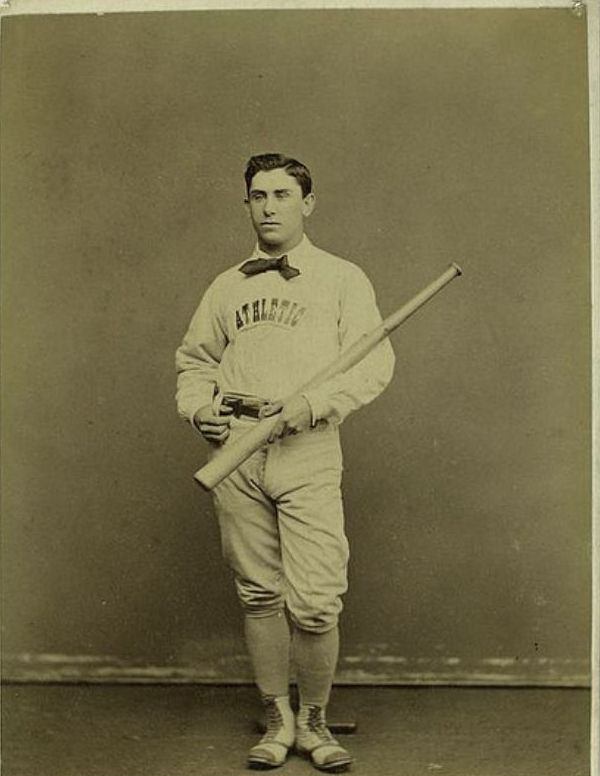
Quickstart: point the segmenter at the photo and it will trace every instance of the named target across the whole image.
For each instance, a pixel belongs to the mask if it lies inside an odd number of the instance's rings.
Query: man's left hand
[[[280,402],[275,402],[263,408],[261,412],[261,417],[269,417],[276,414],[280,411],[280,416],[269,437],[268,442],[271,443],[277,439],[304,431],[310,428],[312,420],[312,415],[310,406],[307,400],[302,396],[296,396],[284,404]]]

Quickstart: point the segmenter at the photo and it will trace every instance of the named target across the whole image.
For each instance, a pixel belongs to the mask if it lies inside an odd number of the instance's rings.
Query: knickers
[[[267,616],[286,606],[294,623],[300,628],[318,633],[327,631],[335,626],[342,607],[341,596],[347,589],[348,542],[344,533],[344,521],[340,487],[342,464],[338,429],[326,426],[280,439],[258,451],[213,490],[213,495],[221,532],[223,554],[234,572],[238,596],[247,614],[251,616]],[[251,421],[232,419],[229,441],[253,425]]]

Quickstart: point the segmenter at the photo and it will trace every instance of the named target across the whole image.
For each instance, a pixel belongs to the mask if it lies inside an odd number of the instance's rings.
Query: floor
[[[2,776],[233,776],[245,773],[245,752],[255,741],[259,707],[253,687],[114,685],[11,685],[2,688]],[[356,734],[339,736],[356,758],[352,773],[356,775],[399,776],[589,776],[589,691],[584,689],[344,687],[335,689],[330,710],[331,722],[357,722]],[[272,773],[293,776],[318,774],[307,761],[292,754],[283,768]]]

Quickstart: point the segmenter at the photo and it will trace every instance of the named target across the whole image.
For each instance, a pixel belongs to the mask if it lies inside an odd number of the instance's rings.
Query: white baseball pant
[[[256,452],[213,490],[215,508],[220,525],[223,555],[233,570],[238,596],[247,615],[257,617],[268,616],[286,607],[293,622],[301,629],[321,634],[336,626],[342,606],[341,596],[347,591],[348,542],[345,535],[341,490],[342,457],[338,429],[325,425],[277,440]],[[232,418],[228,443],[251,426],[252,420]]]

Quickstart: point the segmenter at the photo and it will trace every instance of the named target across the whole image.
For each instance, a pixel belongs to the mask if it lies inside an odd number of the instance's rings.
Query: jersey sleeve
[[[395,357],[389,339],[385,338],[359,363],[347,371],[303,393],[311,408],[313,425],[322,419],[335,424],[339,424],[352,412],[372,401],[387,387],[393,375]],[[363,272],[357,266],[348,277],[342,291],[340,303],[339,332],[340,352],[344,351],[363,335],[370,332],[382,322],[371,283]]]
[[[177,409],[180,416],[189,420],[192,424],[195,413],[202,407],[211,403],[214,395],[221,358],[228,342],[225,330],[219,315],[214,283],[207,291],[193,317],[182,343],[176,352],[177,389],[176,394]]]

